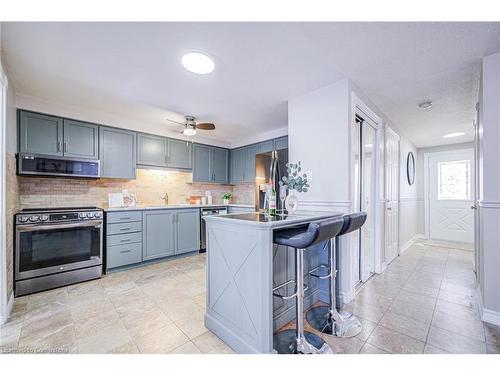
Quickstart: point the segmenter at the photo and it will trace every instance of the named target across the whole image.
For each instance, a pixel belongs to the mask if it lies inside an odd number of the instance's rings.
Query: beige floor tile
[[[364,345],[364,341],[363,341],[356,337],[348,338],[341,338],[324,334],[320,336],[325,340],[325,341],[332,349],[335,354],[355,354],[359,352]]]
[[[377,323],[358,317],[362,325],[362,330],[356,337],[364,342],[366,341],[376,327]]]
[[[24,321],[21,329],[19,345],[24,346],[37,340],[41,340],[45,337],[47,337],[54,333],[56,333],[70,325],[72,330],[73,328],[71,316],[69,309],[51,314],[34,316],[29,319]]]
[[[121,319],[132,338],[145,335],[149,333],[156,332],[172,323],[172,321],[159,307],[154,304],[151,305],[147,304],[142,305],[134,305],[127,309],[119,308],[119,314]]]
[[[42,330],[37,329],[30,334],[26,334],[24,328],[21,330],[21,334],[18,345],[19,348],[28,349],[36,352],[73,353],[78,353],[73,323],[68,324],[62,324],[55,326],[50,329]]]
[[[22,326],[22,322],[15,321],[13,322],[8,322],[0,326],[0,348],[17,348],[19,340]]]
[[[426,344],[424,350],[424,354],[451,354],[451,353],[445,350],[429,344]]]
[[[425,342],[428,333],[429,327],[429,323],[424,323],[422,322],[403,315],[400,315],[388,312],[384,316],[380,322],[380,325],[406,335]]]
[[[177,327],[181,329],[186,336],[191,340],[203,334],[208,331],[204,323],[204,319],[200,319],[200,315],[196,317],[188,318],[176,321],[175,323]]]
[[[391,354],[386,351],[368,343],[365,343],[359,352],[359,354]]]
[[[437,297],[437,292],[435,296],[425,295],[411,291],[403,289],[396,297],[396,301],[402,301],[408,303],[414,304],[425,308],[434,309],[436,303]]]
[[[480,317],[479,312],[477,308],[472,308],[438,299],[436,305],[436,311],[443,312],[455,317],[465,319],[470,319],[481,320]]]
[[[381,326],[378,326],[372,333],[367,342],[391,353],[408,354],[419,354],[423,353],[424,346],[424,342]]]
[[[93,315],[88,314],[84,317],[74,319],[75,334],[78,340],[87,337],[91,337],[100,335],[102,331],[109,330],[112,328],[119,330],[123,329],[124,327],[116,310],[112,309],[108,310],[102,310]]]
[[[196,346],[193,342],[190,341],[180,346],[169,352],[169,354],[202,354],[201,352]]]
[[[207,354],[229,354],[233,353],[232,349],[229,347],[221,340],[211,332],[207,332],[204,334],[199,336],[193,340],[194,343],[202,353]]]
[[[405,316],[419,321],[425,323],[429,324],[431,322],[434,311],[431,309],[421,306],[417,304],[411,303],[396,299],[389,308],[388,313],[392,313]]]
[[[388,308],[367,304],[368,303],[357,302],[355,299],[353,302],[344,306],[345,310],[352,313],[358,317],[377,323],[378,323],[383,316],[387,309]]]
[[[467,337],[484,342],[486,342],[485,334],[483,324],[482,322],[473,319],[469,319],[459,318],[441,311],[435,311],[431,325],[454,332]]]
[[[466,294],[460,293],[456,293],[441,289],[438,296],[438,299],[441,300],[461,305],[467,307],[472,308],[476,308],[477,304],[475,295]]]
[[[431,326],[428,337],[427,342],[429,344],[452,353],[463,354],[482,354],[486,353],[486,345],[484,342],[460,335],[454,332],[439,328],[440,327]]]
[[[173,304],[169,300],[157,302],[159,306],[163,311],[171,320],[175,322],[180,321],[191,318],[195,319],[203,317],[204,311],[201,307],[194,303],[190,300],[180,300]]]
[[[130,344],[132,340],[127,331],[122,325],[117,324],[102,330],[96,334],[90,335],[86,335],[77,339],[78,348],[80,353],[89,354],[101,354],[110,353],[123,347]]]
[[[149,333],[145,335],[133,338],[141,353],[156,354],[168,353],[170,351],[188,342],[188,337],[174,324],[172,323],[155,332]]]

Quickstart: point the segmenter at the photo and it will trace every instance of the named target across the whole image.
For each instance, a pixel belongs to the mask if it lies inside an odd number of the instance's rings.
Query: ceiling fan
[[[174,120],[168,119],[167,120],[171,122],[179,124],[184,126],[184,129],[180,132],[183,134],[189,136],[193,136],[197,133],[197,129],[202,130],[214,130],[216,126],[212,123],[199,123],[195,122],[196,118],[193,116],[186,115],[185,118],[185,122],[183,123]]]

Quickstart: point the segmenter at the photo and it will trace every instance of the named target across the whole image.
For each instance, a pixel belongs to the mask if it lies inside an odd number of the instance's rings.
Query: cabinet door
[[[153,166],[167,167],[167,143],[165,138],[151,135],[143,134],[138,134],[138,141],[137,164]]]
[[[152,210],[150,211],[145,211],[143,215],[143,260],[154,259],[175,254],[174,225],[175,210]]]
[[[200,215],[198,209],[183,209],[175,211],[176,219],[175,218],[176,226],[176,254],[186,253],[187,252],[196,251],[200,249]]]
[[[246,152],[246,148],[236,149],[231,151],[231,183],[238,183],[243,181],[245,164],[244,164]]]
[[[136,179],[136,133],[124,130],[105,127],[100,127],[100,159],[101,177],[113,178]]]
[[[168,167],[172,168],[185,169],[192,169],[192,143],[187,141],[168,139]]]
[[[261,153],[270,152],[274,150],[274,142],[273,140],[269,140],[269,141],[262,142],[259,144],[260,148],[259,153]]]
[[[98,127],[97,125],[71,120],[64,119],[63,133],[64,135],[63,150],[64,156],[85,159],[98,159]]]
[[[212,181],[219,183],[228,183],[228,150],[219,148],[212,148]]]
[[[259,146],[257,145],[251,145],[244,148],[246,149],[245,162],[243,181],[249,182],[255,180],[256,173],[255,162],[255,157],[258,152],[259,154]]]
[[[274,149],[279,150],[288,148],[288,138],[287,136],[283,136],[285,137],[278,138],[274,140]]]
[[[62,144],[63,140],[63,121],[61,118],[23,111],[20,111],[19,120],[19,152],[49,155],[54,156],[63,156]]]
[[[212,182],[211,165],[211,147],[203,145],[194,144],[193,149],[193,182]]]

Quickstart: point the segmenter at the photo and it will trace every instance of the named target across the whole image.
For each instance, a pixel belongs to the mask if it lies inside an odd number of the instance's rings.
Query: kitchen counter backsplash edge
[[[254,208],[254,205],[246,204],[223,204],[201,205],[186,205],[180,204],[182,205],[175,205],[153,206],[139,206],[131,207],[133,206],[125,207],[113,207],[103,208],[103,210],[107,212],[124,211],[136,211],[149,210],[172,209],[185,209],[202,208],[225,207]]]

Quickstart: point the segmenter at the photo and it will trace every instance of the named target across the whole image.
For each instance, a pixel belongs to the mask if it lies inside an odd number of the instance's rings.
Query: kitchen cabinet
[[[167,139],[163,137],[156,136],[147,134],[138,134],[137,159],[137,164],[142,165],[148,166],[167,167]]]
[[[147,260],[174,255],[175,251],[175,242],[174,238],[175,234],[174,227],[175,210],[152,210],[143,212],[143,260]]]
[[[108,212],[106,215],[106,270],[112,269],[142,262],[142,211],[124,211],[122,212]]]
[[[246,148],[246,152],[245,167],[244,172],[243,181],[247,182],[251,182],[255,181],[256,171],[255,161],[255,157],[260,151],[259,145],[258,144],[256,145],[247,146]]]
[[[136,175],[136,134],[135,132],[101,126],[99,131],[100,137],[100,161],[101,177],[131,179],[135,179]]]
[[[244,169],[246,154],[246,148],[239,148],[237,149],[231,150],[230,156],[231,164],[230,169],[231,179],[231,183],[236,183],[243,182],[244,178]]]
[[[229,153],[227,149],[203,145],[195,144],[193,147],[193,182],[203,182],[228,183],[228,171]]]
[[[63,136],[64,140],[63,145],[63,152],[64,156],[82,159],[92,159],[94,160],[99,159],[98,149],[99,135],[99,129],[98,125],[72,120],[63,119]]]
[[[63,140],[63,120],[57,117],[23,111],[19,111],[19,152],[49,155],[54,156],[63,156],[62,144]]]
[[[193,251],[196,251],[200,249],[200,215],[198,209],[183,209],[175,211],[175,254],[180,254]]]
[[[192,169],[192,143],[188,141],[179,140],[173,139],[168,139],[167,150],[168,148],[168,167],[178,169]]]
[[[279,150],[288,148],[288,136],[284,136],[276,139],[274,139],[274,148],[275,150]]]
[[[274,140],[269,140],[267,141],[261,142],[259,145],[259,153],[263,153],[270,152],[274,150],[275,144]]]
[[[45,155],[52,156],[64,156],[81,159],[92,159],[94,160],[99,158],[99,126],[94,124],[72,120],[64,119],[57,117],[25,111],[20,111],[19,116],[19,152]]]

